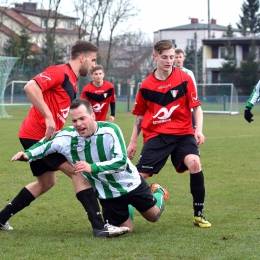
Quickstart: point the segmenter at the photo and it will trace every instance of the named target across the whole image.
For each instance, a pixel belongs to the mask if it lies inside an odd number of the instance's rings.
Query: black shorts
[[[129,193],[119,197],[110,199],[99,199],[100,203],[102,206],[103,216],[106,223],[106,219],[111,224],[117,226],[123,223],[127,220],[129,216],[128,205],[130,204],[134,207],[140,212],[144,212],[150,209],[156,204],[157,200],[153,195],[149,186],[145,180],[140,176],[141,182],[139,186],[135,189],[130,192]]]
[[[143,147],[138,161],[136,166],[139,172],[144,173],[157,174],[162,168],[165,164],[170,154],[171,156],[171,160],[177,172],[182,173],[188,169],[184,162],[184,157],[190,154],[194,154],[200,156],[199,148],[198,147],[194,135],[184,135],[180,136],[172,135],[162,134],[150,139],[145,143]]]
[[[64,162],[68,160],[61,154],[57,153],[53,153],[49,155],[48,155],[42,159],[39,159],[35,161],[30,162],[30,167],[32,172],[34,176],[39,176],[43,174],[48,171],[56,171],[60,165],[64,163]],[[39,141],[37,140],[21,138],[20,137],[20,141],[22,145],[25,150],[29,148]]]

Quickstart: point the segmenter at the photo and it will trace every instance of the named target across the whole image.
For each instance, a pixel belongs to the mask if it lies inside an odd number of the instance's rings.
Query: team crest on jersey
[[[174,98],[176,98],[177,95],[179,90],[171,90],[171,93]]]
[[[108,93],[107,95],[107,93],[103,93],[104,98],[107,98]]]
[[[43,72],[39,74],[38,73],[37,77],[40,78],[41,82],[45,82],[49,80],[50,82],[51,80],[51,78],[49,74],[45,72]]]
[[[198,100],[197,92],[193,92],[192,91],[191,96],[193,103],[196,103]]]

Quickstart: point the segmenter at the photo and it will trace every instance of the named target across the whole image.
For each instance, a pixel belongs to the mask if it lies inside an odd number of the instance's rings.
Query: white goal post
[[[6,87],[4,101],[5,99],[5,105],[17,105],[26,104],[30,104],[30,102],[23,88],[28,81],[21,81],[17,80],[19,81],[12,81],[7,84]]]
[[[217,83],[213,84],[197,84],[197,89],[199,100],[201,101],[201,105],[203,112],[203,113],[222,114],[234,115],[239,114],[238,105],[238,93],[234,85],[235,84],[227,83]]]

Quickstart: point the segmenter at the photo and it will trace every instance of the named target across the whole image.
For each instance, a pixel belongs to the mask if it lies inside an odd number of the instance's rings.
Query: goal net
[[[0,118],[3,118],[10,117],[7,113],[5,109],[4,102],[4,97],[6,86],[7,80],[12,69],[14,65],[19,58],[11,57],[0,56]]]
[[[239,113],[238,106],[238,93],[236,89],[233,84],[229,83],[221,83],[217,84],[197,84],[197,88],[198,96],[200,100],[202,105],[201,105],[203,112],[204,113],[227,114],[231,115],[235,115]]]

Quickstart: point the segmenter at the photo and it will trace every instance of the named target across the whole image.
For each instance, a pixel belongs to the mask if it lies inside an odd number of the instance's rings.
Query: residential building
[[[3,47],[5,40],[13,34],[19,35],[22,29],[25,28],[30,34],[31,42],[35,44],[34,49],[40,49],[43,45],[46,38],[46,28],[50,28],[54,27],[56,21],[57,23],[55,37],[56,43],[63,47],[64,51],[64,58],[66,62],[70,57],[70,48],[72,45],[78,38],[78,32],[79,28],[76,24],[76,18],[68,16],[63,15],[53,10],[49,10],[37,9],[37,3],[25,2],[21,4],[15,3],[13,8],[0,7],[0,56],[3,52]]]
[[[176,47],[184,50],[188,46],[195,46],[195,41],[198,50],[202,45],[202,40],[210,38],[220,38],[227,30],[227,26],[218,25],[216,19],[211,19],[210,24],[205,23],[201,23],[198,18],[191,18],[191,23],[189,24],[177,26],[159,30],[154,32],[154,42],[156,42],[163,39],[167,39],[172,40]],[[240,35],[239,31],[236,29],[232,30],[238,35]],[[208,37],[208,34],[210,30],[210,37]],[[196,33],[196,38],[195,36]]]
[[[258,54],[257,52],[258,57],[255,59],[259,60],[260,47],[260,38],[253,36],[249,36],[247,37],[236,37],[228,38],[230,37],[225,37],[214,39],[205,39],[201,42],[203,42],[203,62],[204,82],[207,83],[219,83],[219,68],[222,67],[223,62],[225,62],[224,57],[227,53],[226,45],[229,44],[233,50],[233,54],[237,64],[238,69],[244,60],[246,60],[252,44],[258,46]]]

